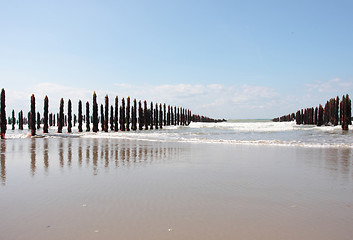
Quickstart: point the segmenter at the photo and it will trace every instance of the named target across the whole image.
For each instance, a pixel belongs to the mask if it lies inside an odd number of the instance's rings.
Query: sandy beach
[[[208,144],[110,139],[58,138],[39,138],[35,139],[13,139],[1,141],[0,238],[8,240],[35,239],[194,239],[349,239],[353,236],[352,222],[353,196],[353,154],[351,148],[325,148]]]

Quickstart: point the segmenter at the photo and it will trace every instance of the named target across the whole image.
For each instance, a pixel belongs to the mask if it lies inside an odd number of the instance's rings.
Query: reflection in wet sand
[[[36,139],[31,139],[30,151],[31,155],[31,172],[32,176],[34,176],[36,171]]]
[[[0,157],[1,173],[1,184],[4,185],[6,184],[6,141],[4,140],[0,140],[0,145],[1,143],[0,150]]]

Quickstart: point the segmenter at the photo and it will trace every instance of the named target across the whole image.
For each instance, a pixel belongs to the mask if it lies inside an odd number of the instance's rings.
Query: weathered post
[[[171,105],[171,125],[174,125],[174,119],[173,108]]]
[[[127,97],[127,101],[126,112],[126,130],[129,131],[130,131],[130,97]]]
[[[86,118],[85,116],[86,124],[86,132],[90,132],[90,114],[89,103],[87,100],[86,105]]]
[[[158,129],[158,122],[159,116],[158,109],[158,105],[156,102],[155,107],[155,112],[154,110],[155,114],[154,115],[155,129]]]
[[[31,96],[31,114],[30,112],[31,118],[30,124],[31,126],[31,136],[35,136],[36,134],[36,125],[35,127],[36,122],[36,118],[35,103],[35,97],[33,93]]]
[[[82,132],[83,131],[82,126],[82,119],[83,121],[82,116],[82,104],[81,100],[79,100],[78,105],[78,132]]]
[[[144,115],[143,113],[144,117],[145,130],[148,130],[148,117],[147,106],[147,102],[145,99],[144,104]]]
[[[93,120],[92,118],[93,122],[93,132],[98,132],[98,123],[99,125],[98,118],[98,110],[97,97],[95,92],[94,91],[93,98]]]
[[[167,125],[166,112],[166,105],[164,102],[163,109],[163,118],[164,120],[163,123],[165,127]]]
[[[119,129],[119,123],[118,125],[119,120],[118,113],[119,109],[118,102],[118,96],[116,96],[115,99],[115,115],[114,119],[115,123],[114,124],[114,129],[116,133]]]
[[[111,131],[114,131],[114,110],[113,105],[111,105],[110,112],[110,127]]]
[[[12,130],[15,130],[15,125],[16,123],[15,112],[13,108],[12,113]]]
[[[168,105],[168,109],[167,118],[167,126],[170,126],[170,105]]]
[[[68,133],[71,133],[72,131],[72,103],[70,99],[68,101],[68,110],[67,121],[68,119],[67,129]]]
[[[49,118],[48,120],[49,114],[49,101],[47,96],[45,96],[44,101],[44,116],[43,116],[44,118],[43,133],[48,133],[48,124],[49,126],[48,122]]]
[[[126,116],[125,115],[125,101],[123,97],[122,101],[121,112],[121,131],[125,131]]]
[[[6,122],[6,113],[5,106],[6,108],[5,101],[5,92],[4,87],[1,92],[1,96],[0,111],[0,129],[1,139],[5,139],[6,129],[7,129]]]
[[[139,108],[138,112],[139,112],[138,116],[139,126],[139,130],[143,130],[143,126],[144,122],[143,121],[142,106],[141,99],[139,102]]]
[[[36,120],[37,125],[37,129],[40,129],[41,125],[40,127],[41,121],[40,113],[38,111],[37,113],[37,122]]]
[[[103,104],[101,104],[100,113],[101,111],[101,127],[102,131],[105,131],[105,120],[104,111]]]
[[[105,110],[104,125],[104,131],[107,132],[108,132],[108,128],[109,114],[109,99],[107,94],[105,97]]]
[[[22,130],[23,130],[23,112],[22,109],[19,113],[19,117],[18,115],[19,121],[19,129]]]
[[[177,125],[179,125],[180,121],[180,109],[178,106],[177,111]]]
[[[53,114],[53,126],[57,125],[56,124],[56,114]]]
[[[137,104],[136,99],[134,99],[133,104],[132,119],[132,130],[136,131],[137,129]]]
[[[153,102],[151,102],[150,107],[150,129],[153,130],[154,119],[153,118],[154,115]]]
[[[60,103],[59,116],[57,120],[58,126],[58,133],[62,133],[62,129],[64,124],[64,102],[63,98],[61,98]]]
[[[160,103],[159,108],[159,125],[160,129],[162,129],[163,123],[163,116],[164,112],[162,110],[162,106]]]

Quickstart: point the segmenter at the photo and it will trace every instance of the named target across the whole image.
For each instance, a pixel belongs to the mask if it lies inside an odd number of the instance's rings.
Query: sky
[[[102,0],[98,1],[82,0],[42,1],[0,0],[0,88],[5,88],[7,115],[12,109],[30,111],[30,94],[36,94],[37,110],[42,109],[45,94],[49,97],[50,112],[58,112],[60,98],[72,99],[75,112],[78,100],[92,102],[92,93],[96,90],[99,103],[103,103],[104,97],[107,93],[111,100],[116,96],[133,98],[187,108],[194,113],[215,118],[238,119],[269,119],[294,112],[299,109],[324,104],[329,98],[349,94],[353,96],[353,1],[280,0],[214,1],[205,0],[117,1]]]

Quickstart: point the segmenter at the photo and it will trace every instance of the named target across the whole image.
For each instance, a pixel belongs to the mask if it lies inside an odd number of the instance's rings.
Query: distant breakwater
[[[122,131],[129,131],[161,129],[165,126],[177,125],[186,126],[193,122],[215,122],[226,121],[223,119],[214,119],[209,117],[192,114],[190,109],[165,104],[143,101],[134,99],[131,103],[130,97],[122,98],[120,106],[118,96],[115,97],[114,104],[109,105],[109,98],[106,94],[105,101],[99,106],[96,93],[94,91],[92,102],[87,101],[85,104],[85,115],[82,110],[84,106],[81,100],[78,101],[78,109],[77,114],[72,114],[72,101],[68,98],[66,112],[65,109],[65,102],[63,98],[60,99],[59,113],[49,113],[49,98],[45,95],[43,114],[36,110],[36,99],[33,93],[30,98],[30,110],[25,117],[23,110],[19,111],[17,117],[13,109],[10,117],[6,118],[5,90],[2,89],[1,94],[0,117],[0,129],[1,139],[5,139],[7,125],[10,124],[13,131],[16,127],[20,130],[23,130],[23,125],[27,124],[31,132],[31,136],[37,136],[37,130],[42,128],[44,134],[48,132],[49,127],[57,127],[57,132],[61,134],[65,126],[68,133],[72,133],[72,127],[78,125],[78,132],[89,131],[97,132],[99,131],[106,132],[111,131],[115,132]]]
[[[348,125],[352,125],[351,100],[348,94],[342,96],[341,102],[338,96],[327,101],[324,107],[320,104],[316,107],[307,108],[299,110],[295,113],[293,113],[279,117],[273,119],[274,122],[286,122],[295,120],[297,125],[318,125],[316,126],[329,125],[336,126],[339,124],[341,125],[343,130],[348,130]]]

